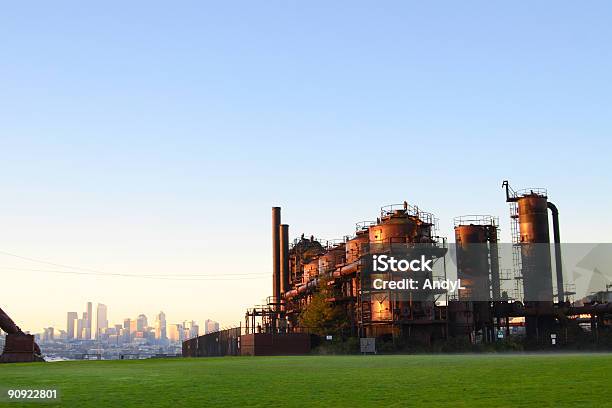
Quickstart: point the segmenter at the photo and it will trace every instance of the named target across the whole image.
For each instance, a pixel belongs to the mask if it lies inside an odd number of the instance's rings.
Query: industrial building
[[[290,243],[288,225],[281,223],[281,208],[272,208],[273,277],[272,292],[267,304],[247,310],[244,328],[247,333],[264,333],[279,336],[289,333],[309,332],[309,328],[301,326],[299,318],[323,283],[332,294],[325,300],[341,307],[346,311],[350,336],[401,339],[407,342],[429,345],[452,338],[462,338],[467,341],[494,342],[511,334],[511,327],[518,320],[524,328],[526,337],[532,342],[543,346],[571,342],[567,329],[586,315],[595,330],[608,330],[612,314],[612,304],[574,306],[567,298],[571,294],[564,283],[561,256],[559,213],[543,188],[514,191],[506,180],[503,185],[510,208],[513,260],[513,271],[500,271],[498,250],[500,233],[497,218],[490,216],[463,216],[454,219],[455,241],[453,259],[457,266],[457,275],[468,287],[454,296],[444,293],[432,293],[418,299],[402,299],[390,291],[383,297],[376,295],[366,286],[368,259],[374,254],[391,254],[402,248],[420,248],[440,264],[448,254],[449,244],[437,233],[437,221],[434,215],[406,202],[382,207],[375,221],[358,222],[353,235],[337,241],[325,241],[301,235]],[[509,281],[515,290],[501,290],[503,281]],[[549,213],[552,219],[553,242],[549,231]],[[556,293],[553,293],[553,277],[556,283]]]

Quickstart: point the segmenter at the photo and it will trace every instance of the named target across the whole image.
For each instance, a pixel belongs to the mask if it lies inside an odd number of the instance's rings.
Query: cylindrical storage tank
[[[406,243],[414,242],[418,232],[417,228],[421,222],[417,217],[406,214],[403,210],[398,210],[393,213],[383,218],[380,223],[369,227],[369,239],[370,243],[377,244]]]
[[[459,225],[455,226],[456,253],[457,259],[457,271],[458,279],[461,279],[461,284],[467,289],[459,291],[459,300],[474,301],[490,301],[489,263],[489,256],[487,242],[487,225],[478,225],[470,224],[468,225]]]
[[[549,231],[548,214],[547,197],[536,193],[530,193],[517,198],[520,235],[520,243],[550,243]]]
[[[319,257],[319,267],[318,271],[319,275],[323,276],[331,274],[335,270],[336,265],[344,263],[345,257],[345,244],[340,244],[330,249],[324,254]]]
[[[351,263],[357,261],[363,255],[365,250],[364,246],[368,244],[369,240],[369,235],[367,230],[358,231],[356,236],[346,242],[345,252],[346,262]]]
[[[547,196],[535,193],[528,193],[517,198],[519,231],[520,237],[521,260],[524,291],[524,300],[528,302],[535,301],[543,301],[547,302],[553,300],[550,245]]]

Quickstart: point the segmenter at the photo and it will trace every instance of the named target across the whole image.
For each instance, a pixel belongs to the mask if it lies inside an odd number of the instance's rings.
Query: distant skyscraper
[[[78,337],[77,331],[78,321],[78,313],[76,312],[68,312],[67,315],[67,330],[66,328],[67,338],[68,340],[74,339]]]
[[[91,339],[92,329],[93,312],[92,309],[92,302],[87,302],[86,308],[86,312],[85,331],[84,339],[89,340]]]
[[[144,331],[148,325],[146,315],[142,314],[140,314],[137,318],[137,331]]]
[[[99,303],[97,306],[96,327],[96,338],[99,338],[102,333],[108,328],[107,311],[107,306]]]
[[[156,318],[155,327],[155,335],[156,339],[161,340],[167,340],[167,334],[166,319],[165,315],[163,311],[160,311]]]
[[[86,340],[90,340],[91,338],[91,330],[89,324],[89,319],[87,313],[88,312],[83,312],[81,322],[80,335],[79,339]]]
[[[219,323],[209,319],[208,318],[205,322],[205,334],[211,333],[219,331]]]
[[[83,339],[84,327],[84,319],[78,319],[77,322],[76,335],[76,339],[80,339],[79,340]]]
[[[131,338],[131,319],[129,318],[125,318],[123,324],[124,341],[129,342]]]
[[[185,338],[191,338],[198,337],[199,335],[199,327],[194,320],[189,322],[184,322],[185,336]]]
[[[170,324],[168,327],[168,337],[171,343],[172,342],[179,342],[184,340],[184,329],[182,324]]]

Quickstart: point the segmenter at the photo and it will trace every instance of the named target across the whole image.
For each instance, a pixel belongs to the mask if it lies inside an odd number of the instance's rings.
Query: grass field
[[[0,365],[0,387],[29,388],[59,387],[61,394],[61,406],[88,407],[118,407],[141,406],[153,407],[226,406],[340,406],[502,407],[532,406],[537,407],[599,407],[612,406],[612,354],[516,355],[433,355],[359,356],[247,357],[142,360],[138,361],[92,361]],[[41,405],[37,403],[5,403],[9,407]]]

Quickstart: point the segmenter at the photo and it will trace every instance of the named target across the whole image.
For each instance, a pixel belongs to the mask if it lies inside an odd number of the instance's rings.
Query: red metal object
[[[44,361],[39,347],[34,340],[34,336],[24,333],[4,311],[0,307],[0,328],[7,333],[5,346],[2,355],[0,355],[0,363],[23,362]]]

